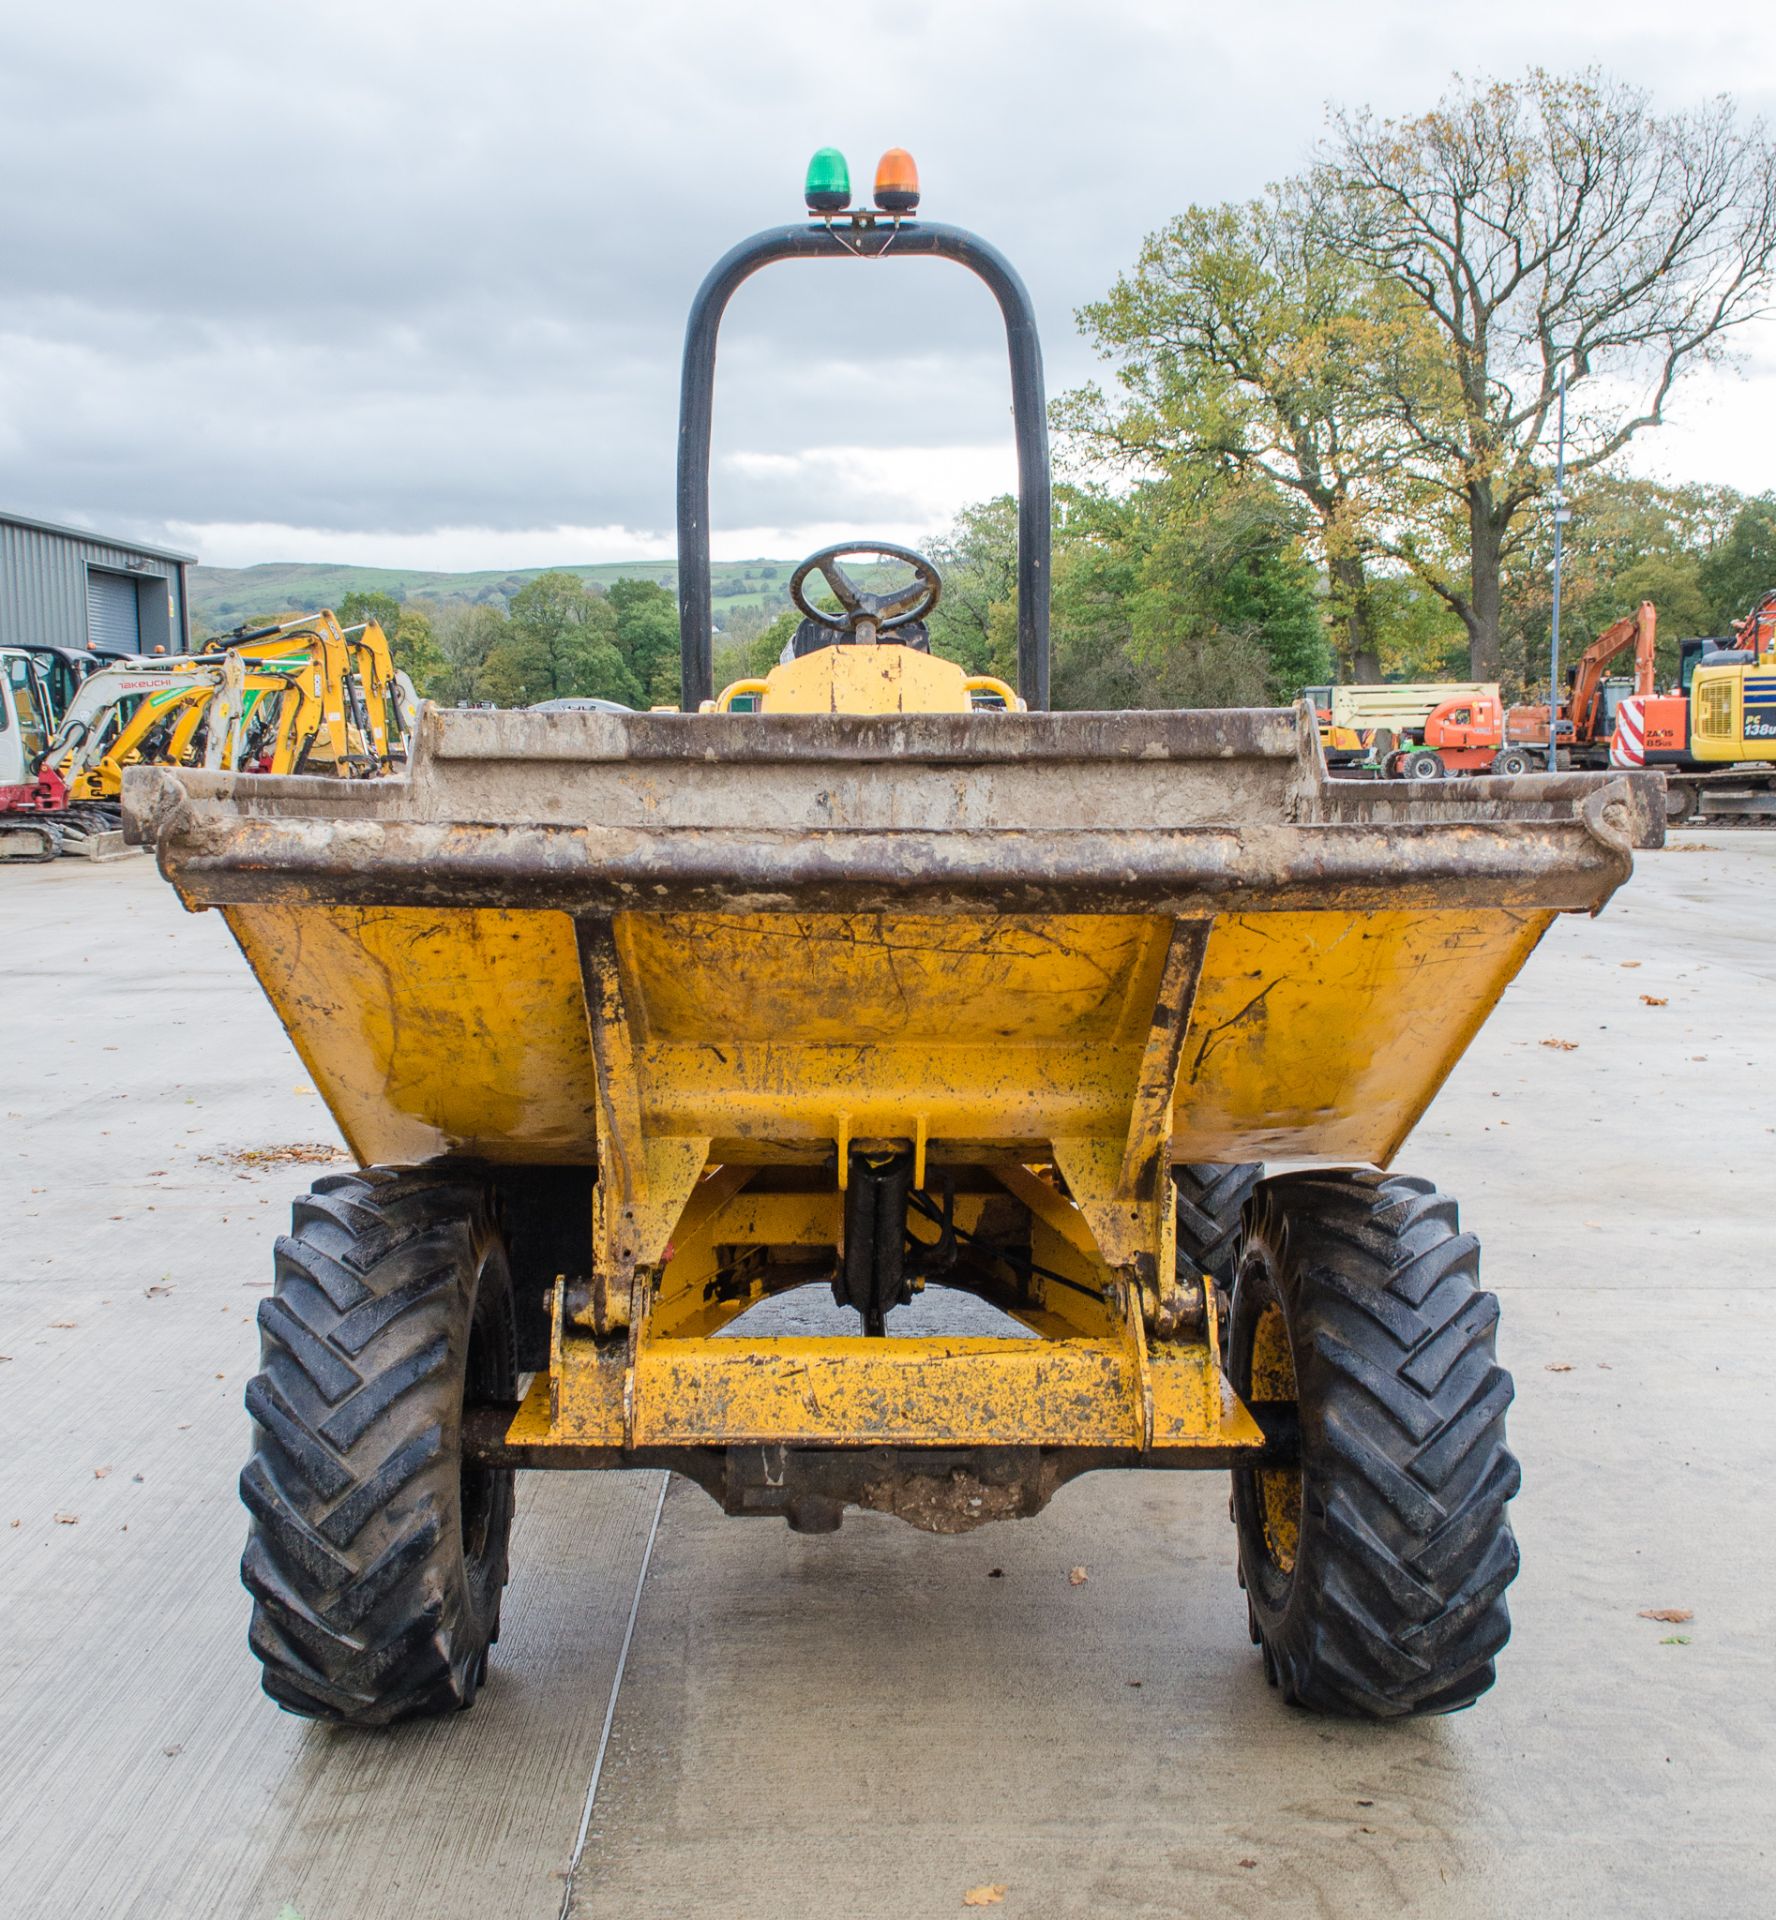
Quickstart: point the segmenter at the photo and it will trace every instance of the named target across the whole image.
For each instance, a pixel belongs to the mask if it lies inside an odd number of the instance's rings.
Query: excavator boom
[[[1609,666],[1632,645],[1634,650],[1634,693],[1645,696],[1655,691],[1656,609],[1652,601],[1643,601],[1633,615],[1623,617],[1606,628],[1582,654],[1575,670],[1569,706],[1575,745],[1592,746],[1597,739],[1603,684]]]

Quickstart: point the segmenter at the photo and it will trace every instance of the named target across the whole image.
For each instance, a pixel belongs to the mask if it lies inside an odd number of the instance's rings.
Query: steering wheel
[[[941,595],[941,579],[931,560],[910,549],[887,542],[834,544],[815,553],[798,566],[790,582],[790,595],[795,608],[807,619],[840,633],[853,643],[865,643],[917,621],[935,607]],[[869,555],[903,561],[913,568],[915,578],[904,586],[879,595],[863,589],[839,563],[842,556]],[[836,616],[812,606],[803,588],[809,575],[818,572],[839,602],[842,612]]]

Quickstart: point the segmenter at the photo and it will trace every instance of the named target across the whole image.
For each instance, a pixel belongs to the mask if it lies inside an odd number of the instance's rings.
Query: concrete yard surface
[[[947,1540],[858,1514],[834,1537],[796,1537],[778,1522],[726,1520],[696,1487],[655,1476],[523,1475],[502,1639],[473,1713],[372,1737],[282,1715],[260,1694],[235,1567],[246,1528],[233,1485],[250,1440],[240,1395],[257,1359],[253,1316],[292,1197],[335,1159],[337,1133],[217,916],[187,916],[146,859],[0,873],[7,1256],[0,1274],[0,1912],[10,1920],[688,1920],[917,1919],[963,1912],[966,1893],[1012,1916],[1740,1916],[1776,1912],[1776,1398],[1767,1167],[1776,1156],[1776,835],[1681,832],[1596,921],[1558,921],[1400,1158],[1457,1194],[1503,1304],[1500,1355],[1518,1379],[1511,1438],[1525,1472],[1514,1514],[1524,1560],[1498,1686],[1468,1713],[1390,1728],[1321,1720],[1282,1707],[1247,1639],[1223,1474],[1093,1475],[1066,1487],[1041,1517]]]

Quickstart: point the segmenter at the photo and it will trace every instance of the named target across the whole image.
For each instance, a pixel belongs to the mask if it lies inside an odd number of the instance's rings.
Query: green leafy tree
[[[1582,474],[1570,494],[1572,517],[1564,529],[1562,650],[1564,670],[1601,630],[1650,599],[1658,610],[1660,641],[1657,671],[1663,683],[1676,675],[1680,639],[1710,630],[1710,603],[1702,582],[1703,571],[1731,528],[1742,498],[1728,489],[1695,485],[1676,487],[1608,472]],[[1551,631],[1552,524],[1547,513],[1536,514],[1504,582],[1505,683],[1513,691],[1545,695]]]
[[[1065,486],[1057,491],[1051,616],[1052,698],[1058,708],[1098,708],[1257,705],[1295,698],[1301,686],[1327,677],[1329,662],[1318,581],[1299,550],[1297,517],[1275,489],[1209,478],[1192,491],[1173,479],[1151,481],[1122,494]],[[1017,623],[1015,503],[1005,497],[969,509],[932,549],[944,571],[944,596],[932,620],[933,649],[973,670],[1013,677]]]
[[[785,645],[792,639],[801,617],[791,609],[781,613],[768,624],[755,629],[745,638],[730,637],[716,648],[714,662],[714,682],[717,692],[738,680],[763,677],[779,662]]]
[[[1370,576],[1370,605],[1377,658],[1383,679],[1416,681],[1467,678],[1469,642],[1465,628],[1452,614],[1445,601],[1411,573],[1396,569],[1391,573]]]
[[[335,612],[342,626],[348,628],[374,621],[381,626],[392,645],[402,616],[402,602],[393,595],[384,591],[355,589],[345,594]]]
[[[962,665],[970,673],[1007,677],[1015,671],[1016,648],[1015,617],[1017,506],[1010,494],[964,508],[948,531],[929,544],[929,556],[940,570],[942,593],[927,622],[932,653]]]
[[[1136,617],[1136,637],[1149,650],[1162,649],[1175,634],[1185,640],[1257,643],[1268,663],[1265,686],[1257,700],[1293,701],[1304,687],[1330,678],[1331,662],[1317,578],[1300,549],[1301,514],[1274,484],[1235,481],[1211,483],[1194,496],[1176,486],[1154,490],[1159,529],[1145,567]]]
[[[608,597],[614,618],[614,638],[619,651],[637,685],[646,690],[648,703],[668,705],[677,703],[680,691],[680,641],[677,603],[673,594],[659,583],[647,580],[620,579],[612,583]]]
[[[484,662],[507,635],[509,624],[502,608],[485,602],[456,601],[438,605],[431,616],[435,642],[445,662],[438,691],[431,696],[447,704],[466,705],[492,697],[480,691],[477,684]]]
[[[436,699],[444,698],[449,686],[449,664],[438,641],[431,618],[426,612],[412,606],[403,606],[395,629],[387,630],[395,667],[407,673],[421,697]]]
[[[475,676],[476,696],[502,706],[532,705],[553,697],[602,697],[633,706],[644,705],[643,690],[616,645],[616,616],[606,596],[591,591],[576,574],[559,569],[537,576],[512,596],[504,632],[485,656]]]
[[[1698,567],[1698,584],[1705,603],[1704,623],[1697,628],[1722,637],[1767,593],[1776,589],[1776,494],[1766,494],[1742,502],[1727,532]]]

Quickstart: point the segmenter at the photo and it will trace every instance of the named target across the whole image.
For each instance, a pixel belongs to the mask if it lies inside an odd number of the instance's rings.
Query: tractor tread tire
[[[1178,1263],[1206,1275],[1220,1286],[1229,1285],[1237,1256],[1243,1208],[1262,1176],[1262,1163],[1216,1164],[1184,1163],[1172,1168],[1176,1193]]]
[[[1252,1525],[1241,1525],[1241,1574],[1268,1672],[1289,1701],[1311,1709],[1380,1719],[1451,1711],[1469,1705],[1489,1687],[1510,1627],[1504,1594],[1520,1563],[1505,1507],[1520,1485],[1518,1464],[1505,1445],[1504,1418],[1514,1386],[1495,1358],[1496,1297],[1478,1288],[1478,1242],[1460,1231],[1455,1202],[1422,1180],[1384,1175],[1306,1174],[1271,1180],[1255,1199],[1248,1234],[1270,1250],[1293,1349],[1302,1437],[1301,1539],[1287,1601],[1280,1609],[1265,1605]]]
[[[259,1303],[262,1367],[246,1389],[255,1442],[239,1488],[253,1521],[240,1572],[254,1603],[249,1638],[268,1695],[293,1713],[365,1727],[436,1714],[472,1705],[497,1625],[512,1507],[512,1475],[494,1472],[479,1481],[487,1502],[479,1552],[464,1554],[460,1453],[462,1402],[473,1325],[478,1366],[494,1368],[488,1398],[515,1397],[510,1279],[489,1198],[480,1183],[447,1172],[371,1170],[322,1177],[293,1207],[293,1231],[275,1244],[275,1293]]]

